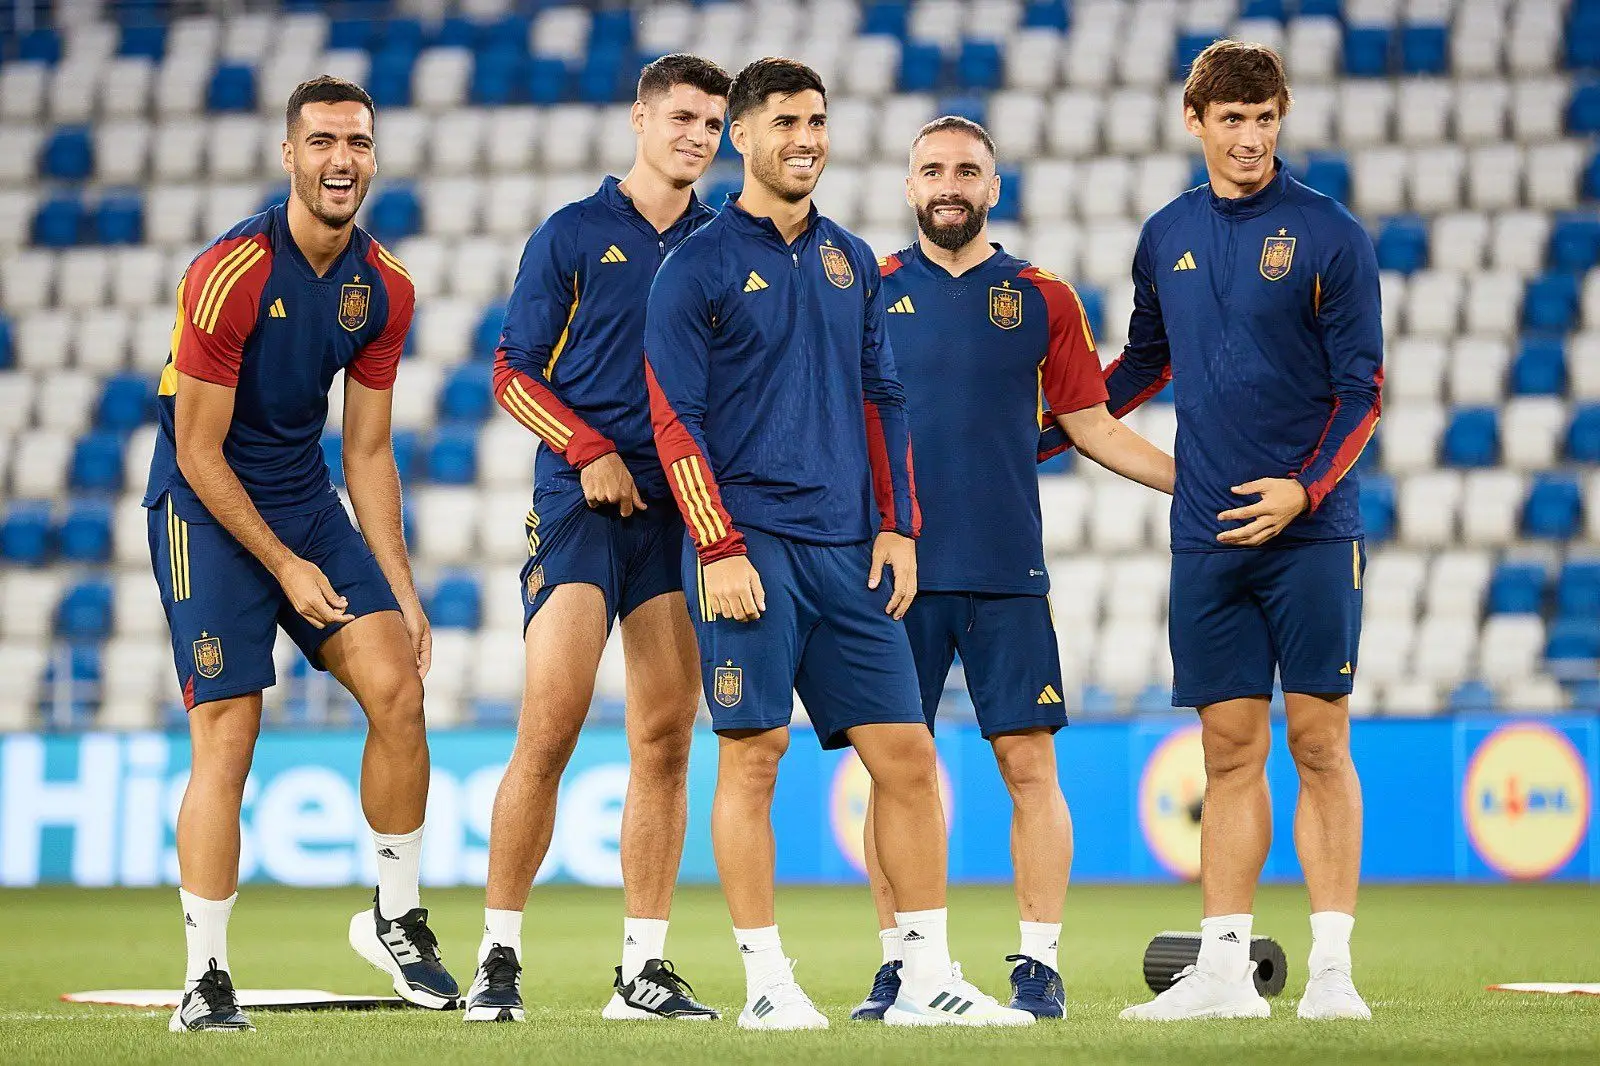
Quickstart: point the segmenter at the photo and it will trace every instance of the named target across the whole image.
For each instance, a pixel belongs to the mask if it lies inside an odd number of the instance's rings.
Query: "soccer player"
[[[361,87],[326,75],[299,85],[288,100],[282,162],[293,181],[289,200],[234,226],[191,262],[179,286],[171,352],[159,381],[159,432],[145,496],[152,560],[171,634],[176,670],[189,716],[193,763],[176,826],[187,949],[186,991],[169,1027],[175,1031],[251,1028],[233,993],[225,934],[237,893],[240,807],[261,717],[262,690],[274,684],[273,646],[280,625],[316,667],[330,671],[358,700],[369,722],[360,783],[363,809],[372,830],[379,879],[373,907],[351,919],[349,941],[362,956],[391,977],[397,994],[420,1007],[451,1009],[459,996],[419,902],[418,872],[429,772],[421,683],[430,661],[431,634],[413,584],[402,531],[399,481],[390,440],[391,389],[414,307],[413,283],[397,260],[353,222],[376,171],[373,103]],[[347,516],[324,463],[321,445],[330,385],[341,370],[345,376],[343,463],[359,532]]]
[[[1289,747],[1301,781],[1294,837],[1309,891],[1313,942],[1299,1017],[1368,1019],[1371,1013],[1352,983],[1350,946],[1359,877],[1362,814],[1359,784],[1349,751],[1348,699],[1356,666],[1365,560],[1356,479],[1347,476],[1379,419],[1382,366],[1379,281],[1374,249],[1361,224],[1338,203],[1297,182],[1273,153],[1291,98],[1279,56],[1261,45],[1220,40],[1196,58],[1184,90],[1185,121],[1202,145],[1209,182],[1182,195],[1145,222],[1134,260],[1135,302],[1126,350],[1106,374],[1111,410],[1120,417],[1159,390],[1170,377],[1176,392],[1178,482],[1173,508],[1170,634],[1175,675],[1174,705],[1199,707],[1207,777],[1202,820],[1203,939],[1195,968],[1151,1002],[1126,1009],[1122,1017],[1139,1020],[1269,1016],[1269,1004],[1254,991],[1249,957],[1254,890],[1269,848],[1272,818],[1264,771],[1270,740],[1269,701],[1276,672],[1285,693]]]
[[[684,543],[684,584],[696,588],[693,613],[705,690],[719,738],[719,770],[712,815],[713,845],[747,979],[747,998],[738,1025],[754,1029],[808,1029],[828,1025],[793,978],[775,922],[772,798],[797,690],[825,749],[853,745],[878,787],[877,821],[883,866],[894,889],[906,958],[902,987],[885,1020],[896,1025],[1022,1025],[1033,1015],[1003,1007],[964,980],[951,961],[945,931],[946,842],[931,735],[923,724],[910,648],[900,621],[916,593],[916,509],[904,399],[884,329],[882,283],[866,244],[818,213],[811,196],[828,158],[825,87],[815,71],[793,60],[770,58],[751,63],[736,76],[729,97],[730,136],[744,159],[744,190],[668,258],[651,289],[644,345],[657,449],[691,536]]]
[[[981,125],[949,115],[924,126],[912,143],[906,195],[918,222],[918,243],[881,261],[887,329],[906,394],[924,520],[918,551],[920,589],[905,618],[929,729],[934,721],[954,653],[960,653],[982,734],[990,741],[1013,804],[1011,836],[1021,940],[1013,961],[1011,1006],[1041,1017],[1063,1017],[1065,997],[1057,954],[1072,852],[1072,824],[1056,771],[1054,733],[1067,723],[1043,545],[1037,475],[1041,431],[1059,426],[1087,457],[1163,493],[1173,491],[1173,459],[1110,416],[1092,331],[1071,285],[988,242],[987,215],[1002,193],[991,138]],[[869,817],[865,846],[885,957],[866,1000],[851,1017],[879,1019],[898,993],[903,946],[894,920],[895,898],[883,875]]]
[[[612,623],[620,618],[625,659],[630,774],[620,839],[626,910],[621,960],[603,1019],[716,1019],[664,957],[670,907],[685,836],[687,760],[698,703],[697,655],[679,568],[683,530],[656,456],[642,361],[645,307],[650,284],[665,255],[714,215],[691,191],[714,157],[725,121],[729,76],[713,62],[675,53],[644,68],[630,117],[637,140],[635,162],[623,180],[608,176],[595,194],[558,210],[531,235],[519,268],[494,364],[494,389],[501,405],[541,441],[532,507],[525,522],[531,554],[520,577],[525,623],[526,675],[518,737],[494,805],[483,939],[465,1016],[467,1021],[523,1020],[521,921],[533,879],[552,841],[558,786],[590,706],[598,666]]]

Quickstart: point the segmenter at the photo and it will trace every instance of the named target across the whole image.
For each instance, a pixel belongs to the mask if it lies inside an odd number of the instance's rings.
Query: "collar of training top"
[[[607,174],[597,192],[598,196],[606,205],[624,216],[641,224],[653,234],[656,232],[653,225],[643,217],[629,196],[620,189],[621,179]],[[711,212],[707,211],[695,192],[691,187],[689,202],[683,214],[673,225],[676,226],[689,219],[697,226],[710,218]]]
[[[1238,220],[1253,218],[1265,213],[1278,205],[1287,191],[1289,169],[1281,158],[1273,156],[1275,172],[1273,178],[1259,191],[1246,197],[1230,199],[1218,196],[1208,183],[1207,188],[1213,210],[1227,218]]]
[[[770,237],[786,249],[793,243],[785,240],[771,218],[754,216],[737,204],[738,194],[729,192],[723,213],[728,216],[730,222],[743,232]],[[809,208],[805,227],[797,237],[797,241],[815,226],[819,217],[818,208],[813,200]]]

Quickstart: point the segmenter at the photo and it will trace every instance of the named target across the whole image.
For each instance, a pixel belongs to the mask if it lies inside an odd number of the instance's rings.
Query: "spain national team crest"
[[[828,280],[834,285],[842,289],[849,289],[854,281],[853,270],[847,257],[841,249],[830,244],[823,244],[820,249],[821,258]]]
[[[526,582],[526,593],[529,604],[533,604],[546,583],[542,565],[536,565],[531,569]]]
[[[742,669],[733,666],[730,659],[727,665],[716,667],[714,674],[713,696],[718,704],[731,709],[742,701]]]
[[[999,328],[1008,330],[1016,328],[1022,323],[1022,304],[1020,291],[1004,286],[995,286],[989,288],[989,319]]]
[[[371,287],[365,284],[344,284],[341,289],[338,320],[341,327],[350,332],[354,332],[366,324],[369,310]]]
[[[202,638],[193,642],[193,652],[196,671],[203,679],[215,679],[223,669],[222,648],[220,638],[207,636],[204,632]]]
[[[1284,231],[1280,230],[1278,236],[1265,238],[1259,269],[1262,276],[1269,281],[1279,281],[1290,272],[1296,245],[1296,237],[1284,236]]]

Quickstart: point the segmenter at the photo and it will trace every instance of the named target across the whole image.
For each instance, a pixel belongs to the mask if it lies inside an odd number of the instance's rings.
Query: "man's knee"
[[[786,732],[782,730],[775,730],[751,736],[739,741],[724,740],[719,763],[719,786],[731,787],[749,795],[770,796],[775,788],[781,759],[787,747],[787,738],[773,735]]]
[[[994,746],[997,762],[1004,781],[1014,796],[1032,796],[1060,789],[1055,770],[1053,738],[1046,733],[997,737]]]
[[[936,752],[932,735],[925,727],[918,725],[866,727],[874,730],[865,749],[858,742],[857,749],[867,768],[880,797],[927,791],[937,792],[938,786]]]
[[[410,665],[397,662],[375,671],[365,681],[358,695],[371,725],[381,729],[405,729],[420,726],[422,721],[424,692],[421,677]]]
[[[657,714],[648,721],[630,728],[629,747],[633,772],[656,776],[681,776],[686,773],[693,734],[694,711],[686,715],[669,716]]]
[[[1259,721],[1220,716],[1214,720],[1208,717],[1202,721],[1202,740],[1206,773],[1209,778],[1248,774],[1252,775],[1264,772],[1270,744],[1270,724],[1264,716]]]
[[[1348,731],[1341,723],[1337,725],[1328,724],[1290,729],[1289,738],[1290,751],[1298,769],[1302,774],[1313,775],[1329,774],[1340,771],[1349,763]]]

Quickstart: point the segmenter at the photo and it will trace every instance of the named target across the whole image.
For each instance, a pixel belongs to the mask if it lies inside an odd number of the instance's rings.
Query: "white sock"
[[[394,835],[372,832],[377,854],[378,882],[378,907],[380,916],[393,920],[420,906],[419,885],[419,872],[423,827],[419,827],[410,833]]]
[[[1020,921],[1020,954],[1036,960],[1051,968],[1059,971],[1058,958],[1058,947],[1062,923],[1051,923]]]
[[[878,934],[882,949],[883,963],[903,962],[904,958],[903,946],[899,928],[898,926],[880,930]]]
[[[744,965],[747,982],[747,989],[752,996],[767,979],[788,972],[788,963],[784,954],[777,925],[754,929],[733,929],[734,934]]]
[[[669,923],[667,919],[657,919],[625,917],[621,978],[625,985],[639,975],[647,961],[664,959],[664,949]]]
[[[952,975],[952,966],[947,937],[947,908],[912,912],[896,912],[895,917],[900,932],[904,955],[902,978],[904,984],[920,993],[929,992],[949,982]]]
[[[1202,935],[1197,968],[1209,971],[1231,981],[1243,981],[1249,973],[1249,956],[1253,914],[1229,914],[1204,918],[1201,923]]]
[[[1334,911],[1322,911],[1309,915],[1313,938],[1309,959],[1308,972],[1313,976],[1325,969],[1333,968],[1349,973],[1352,965],[1350,947],[1350,941],[1354,923],[1354,916]]]
[[[180,888],[180,899],[185,918],[186,952],[185,989],[192,988],[205,973],[214,967],[228,972],[227,929],[237,892],[220,901],[204,899]]]
[[[478,952],[478,963],[482,963],[492,949],[497,945],[508,948],[515,952],[520,964],[522,957],[521,935],[523,912],[519,910],[485,909],[484,933]]]

